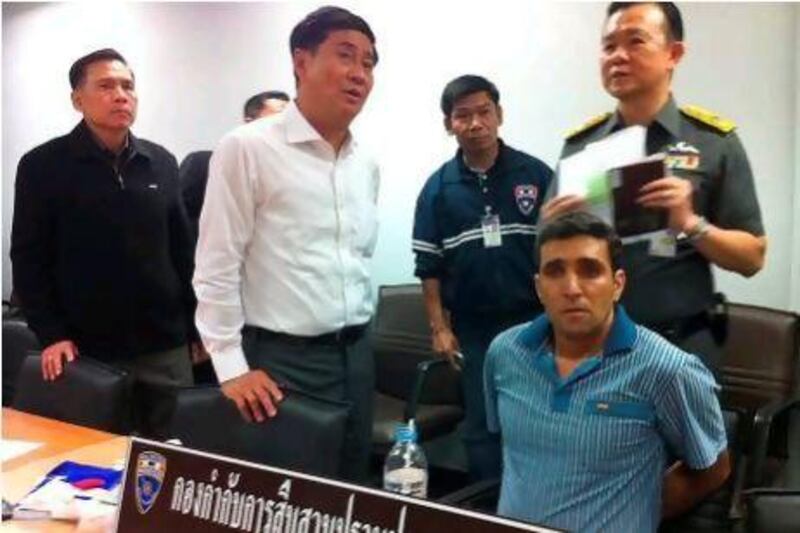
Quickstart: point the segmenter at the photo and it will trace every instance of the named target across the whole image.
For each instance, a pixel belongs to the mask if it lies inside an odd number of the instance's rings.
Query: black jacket
[[[212,151],[197,151],[187,155],[180,165],[179,170],[179,176],[184,204],[195,242],[199,234],[199,221],[202,210],[208,178],[209,166]]]
[[[81,353],[108,360],[172,349],[196,337],[192,319],[196,303],[191,285],[193,262],[191,238],[179,190],[177,163],[173,155],[158,145],[129,135],[128,149],[116,171],[112,155],[100,149],[83,121],[69,134],[50,141],[25,154],[18,165],[11,247],[14,286],[29,324],[45,347],[64,338],[75,341]]]

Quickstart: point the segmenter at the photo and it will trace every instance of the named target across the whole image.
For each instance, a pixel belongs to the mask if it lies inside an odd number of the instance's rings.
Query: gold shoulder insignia
[[[725,134],[729,133],[736,128],[736,124],[731,120],[721,117],[713,112],[701,107],[692,105],[687,105],[680,108],[681,112],[688,116],[697,120]]]
[[[585,122],[581,125],[566,132],[565,136],[564,136],[567,141],[578,135],[600,124],[608,119],[612,114],[611,112],[607,112],[602,114],[595,116]]]

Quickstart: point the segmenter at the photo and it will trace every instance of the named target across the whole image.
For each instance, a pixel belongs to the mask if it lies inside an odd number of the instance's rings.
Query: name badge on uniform
[[[481,218],[481,226],[483,238],[483,243],[485,248],[498,247],[502,245],[502,238],[500,226],[500,220],[498,214],[487,214]]]
[[[676,237],[669,232],[665,231],[656,234],[651,237],[649,247],[649,254],[653,256],[669,258],[675,257],[676,253]]]

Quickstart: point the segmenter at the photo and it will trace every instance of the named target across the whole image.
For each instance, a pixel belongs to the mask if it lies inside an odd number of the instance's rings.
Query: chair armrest
[[[456,491],[446,495],[436,501],[447,505],[461,506],[477,499],[481,499],[498,493],[500,488],[500,478],[491,478],[476,482]]]
[[[764,482],[764,467],[770,445],[770,438],[778,425],[784,429],[782,439],[787,440],[786,429],[788,425],[788,415],[792,409],[800,409],[800,396],[787,400],[780,400],[767,404],[757,411],[754,418],[751,445],[747,470],[747,486],[752,487],[762,486]],[[780,449],[786,449],[785,441]]]
[[[404,418],[407,423],[409,419],[416,418],[416,412],[424,391],[426,382],[433,369],[442,365],[449,365],[449,361],[442,358],[437,358],[420,362],[416,368],[416,372],[411,394],[405,408]]]

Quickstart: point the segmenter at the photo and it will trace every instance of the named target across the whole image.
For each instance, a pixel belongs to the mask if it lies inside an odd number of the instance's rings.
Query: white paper
[[[24,455],[42,446],[44,444],[40,442],[35,442],[3,439],[1,448],[0,455],[2,458],[1,463]]]
[[[638,125],[628,127],[613,133],[601,140],[587,145],[586,150],[592,152],[604,170],[623,166],[637,162],[643,159],[646,154],[646,128]]]
[[[559,195],[576,195],[586,199],[599,191],[599,177],[611,169],[641,161],[645,156],[646,129],[641,126],[632,126],[616,132],[601,140],[587,145],[584,150],[564,159],[559,162]]]
[[[590,196],[593,182],[602,174],[607,170],[603,163],[602,157],[598,157],[593,151],[584,150],[564,159],[559,162],[558,189],[558,196],[574,195],[584,198]]]
[[[558,169],[558,196],[575,195],[588,200],[587,210],[613,226],[614,208],[608,187],[617,187],[619,183],[611,183],[606,176],[610,170],[649,159],[646,155],[646,128],[637,125],[622,129],[596,142],[588,144],[583,150],[560,161]],[[601,193],[604,187],[606,194]],[[611,176],[612,182],[615,176]]]

